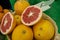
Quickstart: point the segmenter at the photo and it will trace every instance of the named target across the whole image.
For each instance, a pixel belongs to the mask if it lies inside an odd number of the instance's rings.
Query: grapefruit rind
[[[42,9],[41,8],[34,5],[32,6],[35,7],[41,10],[40,11],[38,18],[34,21],[29,24],[24,22],[23,17],[24,12],[30,7],[33,7],[31,6],[27,7],[23,12],[21,16],[21,21],[24,25],[31,26],[35,24],[41,19],[42,15]]]
[[[6,30],[6,32],[3,32],[1,28],[1,33],[4,34],[8,34],[11,30],[13,23],[13,19],[14,19],[12,14],[9,12],[5,14],[2,20],[1,24],[2,25],[3,20],[7,14],[9,14],[12,20],[11,23],[11,27],[10,25],[9,29]],[[2,27],[3,26],[1,26],[1,27]]]

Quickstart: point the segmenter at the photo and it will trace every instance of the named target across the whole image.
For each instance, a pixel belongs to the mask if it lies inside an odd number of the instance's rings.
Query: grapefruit
[[[16,23],[17,25],[21,24],[21,16],[19,15],[15,15]]]
[[[40,20],[42,16],[42,12],[41,8],[40,8],[36,6],[30,6],[28,7],[27,7],[24,11],[21,16],[21,19],[22,23],[28,26],[34,25],[35,24]]]
[[[21,15],[24,10],[24,9],[30,5],[27,1],[23,0],[19,0],[18,2],[17,0],[14,6],[14,9],[16,13],[16,14]]]
[[[33,38],[33,33],[31,28],[26,26],[22,24],[20,25],[18,25],[14,30],[12,34],[12,40],[32,40]]]
[[[54,28],[51,22],[47,20],[43,19],[35,25],[33,27],[34,37],[38,40],[50,40],[54,35]]]
[[[2,19],[1,26],[1,33],[5,35],[6,34],[7,34],[11,33],[14,28],[16,24],[16,22],[14,16],[9,12],[5,14]]]

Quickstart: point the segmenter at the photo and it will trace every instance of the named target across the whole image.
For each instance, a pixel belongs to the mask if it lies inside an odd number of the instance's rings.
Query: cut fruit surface
[[[15,27],[16,23],[13,16],[9,11],[8,13],[6,13],[2,19],[1,26],[1,32],[2,34],[6,34],[10,33],[13,29]]]
[[[28,26],[34,25],[36,23],[40,20],[42,16],[42,12],[41,8],[40,8],[36,6],[30,6],[26,8],[22,14],[21,19],[22,23]]]

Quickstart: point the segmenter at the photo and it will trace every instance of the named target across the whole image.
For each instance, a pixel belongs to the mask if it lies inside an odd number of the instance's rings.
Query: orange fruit
[[[0,23],[4,15],[4,13],[0,13]]]
[[[18,25],[14,30],[12,34],[12,40],[32,40],[33,38],[33,34],[32,29],[22,24],[20,25]]]
[[[1,29],[1,33],[5,35],[11,33],[15,27],[16,26],[16,22],[14,16],[9,12],[7,13],[3,16],[0,29]]]
[[[33,26],[34,36],[37,40],[50,40],[54,35],[54,28],[51,22],[47,20],[42,19],[42,20],[35,25]]]
[[[0,6],[0,13],[4,12],[3,11],[3,9],[1,5]]]
[[[10,11],[9,9],[5,9],[3,10],[4,14],[5,14]]]
[[[14,9],[16,13],[16,14],[21,15],[24,10],[30,5],[27,1],[23,0],[19,0],[21,1],[16,1],[15,6],[14,4]]]
[[[21,16],[19,15],[15,15],[16,23],[17,25],[21,24]]]

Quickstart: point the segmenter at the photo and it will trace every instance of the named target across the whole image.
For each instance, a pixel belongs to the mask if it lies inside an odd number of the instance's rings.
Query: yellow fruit
[[[52,24],[47,20],[41,19],[43,20],[39,20],[41,21],[39,22],[35,25],[33,26],[34,36],[37,40],[50,40],[54,35],[54,28]]]
[[[0,23],[4,15],[4,13],[0,13]]]
[[[20,25],[18,25],[14,30],[12,34],[12,40],[32,40],[33,38],[33,33],[31,29],[31,28],[28,27],[22,24]]]
[[[25,9],[26,8],[30,5],[27,1],[23,0],[19,1],[17,1],[14,6],[14,11],[15,9],[16,14],[21,15],[22,13]]]
[[[5,14],[10,11],[9,9],[5,9],[3,10],[4,14]]]
[[[16,23],[17,25],[21,24],[21,16],[19,15],[15,15]]]

